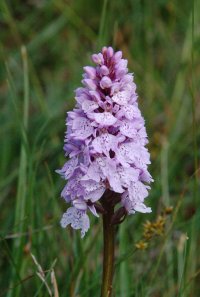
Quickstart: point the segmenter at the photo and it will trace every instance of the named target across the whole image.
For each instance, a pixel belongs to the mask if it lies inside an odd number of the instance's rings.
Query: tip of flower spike
[[[102,89],[110,88],[112,84],[112,82],[110,78],[105,76],[101,79],[100,84],[100,85]]]
[[[102,53],[105,54],[106,53],[108,48],[105,46],[102,48]]]
[[[84,70],[90,79],[94,79],[96,76],[96,71],[94,67],[88,66],[84,66],[86,67],[83,67]]]
[[[104,63],[104,59],[102,54],[100,53],[98,54],[93,54],[92,56],[92,60],[95,64],[100,65]]]
[[[99,69],[101,75],[105,75],[105,76],[109,74],[109,68],[106,66],[104,65],[100,67],[100,71]]]
[[[115,62],[118,62],[122,57],[122,53],[123,52],[119,51],[114,54]]]
[[[112,47],[108,47],[107,54],[107,55],[110,59],[113,55],[114,53],[114,51]]]
[[[91,90],[95,91],[97,88],[96,84],[95,84],[94,80],[87,78],[89,79],[83,79],[83,81],[82,81],[85,86],[86,86]]]

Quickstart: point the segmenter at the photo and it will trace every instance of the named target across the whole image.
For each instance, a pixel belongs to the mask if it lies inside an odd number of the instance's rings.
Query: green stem
[[[103,216],[103,233],[104,245],[103,266],[102,284],[101,293],[101,297],[111,297],[112,291],[112,284],[114,269],[114,238],[115,236],[114,227],[111,223],[111,219],[114,213],[114,207],[110,202],[109,204],[107,200],[105,196],[102,200],[102,204],[106,212]]]

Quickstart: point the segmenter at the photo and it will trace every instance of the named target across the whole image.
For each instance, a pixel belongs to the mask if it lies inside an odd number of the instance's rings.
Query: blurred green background
[[[66,203],[59,198],[64,182],[54,171],[64,163],[62,147],[65,128],[65,120],[66,112],[74,107],[74,89],[80,86],[82,67],[91,63],[90,56],[93,52],[97,52],[105,45],[111,45],[116,49],[121,49],[124,55],[129,61],[129,70],[134,73],[139,95],[139,104],[145,118],[150,142],[148,147],[151,153],[152,164],[150,168],[154,181],[148,202],[154,211],[150,214],[137,214],[129,217],[118,229],[116,245],[116,265],[113,289],[113,297],[147,297],[200,296],[200,262],[199,249],[200,243],[199,176],[198,166],[200,138],[200,65],[199,61],[200,43],[200,1],[156,0],[115,0],[111,1],[79,0],[68,1],[62,0],[0,0],[0,35],[1,39],[0,56],[1,65],[0,72],[0,133],[1,137],[0,154],[0,296],[15,297],[22,296],[99,297],[100,292],[102,265],[102,221],[91,217],[91,227],[85,238],[81,241],[79,232],[74,232],[69,228],[62,230],[59,224],[60,217],[66,209]],[[162,234],[154,237],[148,242],[148,248],[141,250],[135,249],[135,244],[143,238],[143,224],[148,220],[155,222],[166,206],[173,206],[174,210],[167,218]]]

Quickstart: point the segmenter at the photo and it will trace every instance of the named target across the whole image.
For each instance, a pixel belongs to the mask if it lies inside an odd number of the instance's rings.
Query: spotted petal
[[[88,231],[90,225],[88,216],[87,215],[85,211],[79,210],[74,207],[70,207],[63,215],[60,223],[63,228],[70,224],[74,229],[81,229],[81,237],[84,237],[86,232]]]
[[[92,134],[93,134],[94,130],[94,129],[91,125],[91,121],[83,117],[79,117],[75,119],[74,120],[72,125],[73,133],[70,135],[77,139],[79,139],[83,140],[87,138]]]
[[[116,123],[117,119],[109,112],[105,112],[101,113],[96,113],[94,114],[94,118],[97,123],[102,125],[103,126],[107,126],[114,125]]]
[[[130,93],[126,91],[119,91],[121,92],[117,92],[114,96],[113,94],[112,100],[116,103],[120,105],[127,105],[129,100],[130,100]]]
[[[105,133],[95,138],[92,143],[92,147],[93,147],[95,152],[100,153],[104,153],[108,156],[109,155],[109,151],[111,150],[115,151],[115,148],[116,150],[118,140],[116,136],[113,135],[108,133]]]
[[[63,178],[67,179],[71,177],[78,163],[78,159],[75,157],[66,162],[62,168],[63,169],[57,170],[55,171],[60,174]]]

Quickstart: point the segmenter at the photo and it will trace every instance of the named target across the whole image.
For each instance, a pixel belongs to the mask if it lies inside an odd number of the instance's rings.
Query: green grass
[[[152,214],[137,214],[128,218],[119,228],[117,237],[116,260],[113,296],[128,297],[198,297],[200,290],[199,224],[200,220],[199,195],[200,185],[199,181],[200,111],[200,70],[199,63],[200,41],[200,1],[146,1],[133,0],[99,1],[87,0],[83,1],[45,0],[38,1],[2,0],[0,4],[0,23],[1,29],[0,66],[0,133],[1,137],[0,154],[0,220],[0,296],[13,297],[34,296],[45,297],[51,295],[57,297],[55,293],[57,282],[59,297],[100,297],[102,262],[102,227],[101,220],[91,219],[91,229],[82,241],[78,232],[74,232],[69,228],[62,230],[59,224],[60,217],[66,208],[65,202],[59,198],[64,183],[54,171],[65,162],[62,151],[66,112],[74,107],[74,89],[80,86],[82,67],[90,63],[90,54],[99,50],[104,45],[112,45],[117,49],[123,50],[124,55],[129,61],[129,70],[134,72],[139,94],[139,104],[145,118],[150,142],[149,147],[152,157],[152,163],[150,170],[155,180],[148,201],[153,210]],[[135,243],[142,238],[143,224],[146,220],[155,220],[165,206],[174,205],[173,214],[168,217],[165,235],[151,240],[148,250],[140,251],[135,250]],[[54,286],[51,279],[53,269],[55,273]],[[34,263],[31,253],[37,258]]]

